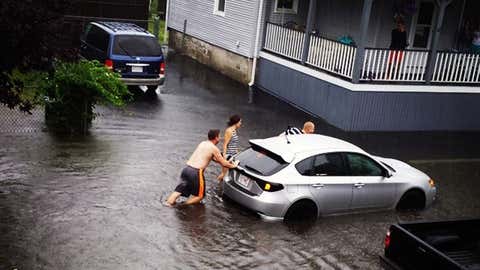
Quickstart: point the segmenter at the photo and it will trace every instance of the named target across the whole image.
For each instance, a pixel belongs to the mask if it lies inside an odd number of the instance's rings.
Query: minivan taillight
[[[165,66],[166,68],[165,62],[161,62],[160,65],[160,74],[163,75],[165,74]]]
[[[105,67],[110,70],[114,69],[113,68],[113,61],[110,59],[106,59],[104,65],[105,63]]]
[[[390,235],[391,235],[390,231],[387,231],[384,241],[384,245],[385,249],[388,249],[390,245],[391,238]]]

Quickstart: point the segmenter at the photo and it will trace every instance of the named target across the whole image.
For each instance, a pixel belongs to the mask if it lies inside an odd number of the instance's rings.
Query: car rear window
[[[113,54],[121,55],[138,56],[161,56],[162,54],[161,48],[156,39],[157,38],[145,36],[125,35],[119,35],[114,38]]]
[[[272,153],[260,147],[253,146],[243,151],[234,158],[240,161],[240,166],[244,168],[257,174],[267,176],[272,175],[288,165],[288,163],[282,160],[279,156]]]

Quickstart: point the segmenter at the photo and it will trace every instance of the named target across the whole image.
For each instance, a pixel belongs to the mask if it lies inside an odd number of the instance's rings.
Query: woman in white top
[[[239,148],[239,140],[237,130],[241,127],[242,123],[241,117],[238,115],[232,115],[229,120],[227,124],[227,129],[226,127],[224,138],[223,149],[222,153],[224,157],[228,160],[234,155],[238,153],[240,149]],[[226,167],[222,167],[222,172],[217,178],[217,180],[222,181],[224,177],[228,170]]]

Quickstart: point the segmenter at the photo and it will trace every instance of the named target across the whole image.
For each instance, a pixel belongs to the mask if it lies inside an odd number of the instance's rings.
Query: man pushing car
[[[208,140],[202,141],[197,147],[187,162],[187,166],[181,171],[181,179],[175,190],[168,198],[166,202],[167,206],[174,206],[179,196],[189,197],[185,203],[186,204],[195,204],[200,202],[205,195],[205,182],[203,173],[205,169],[209,164],[212,159],[216,162],[223,166],[231,169],[237,167],[239,161],[231,162],[227,161],[221,154],[216,145],[220,140],[219,135],[220,131],[217,129],[209,130],[208,135]]]

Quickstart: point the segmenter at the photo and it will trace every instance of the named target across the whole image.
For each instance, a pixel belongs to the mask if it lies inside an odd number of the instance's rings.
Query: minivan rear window
[[[113,54],[121,55],[136,56],[147,56],[154,57],[161,56],[162,54],[161,48],[157,41],[154,37],[131,35],[119,35],[114,38],[113,50]]]
[[[288,163],[284,161],[278,156],[260,147],[254,146],[243,151],[234,158],[240,161],[239,166],[260,175],[267,176],[272,175],[288,165]]]

